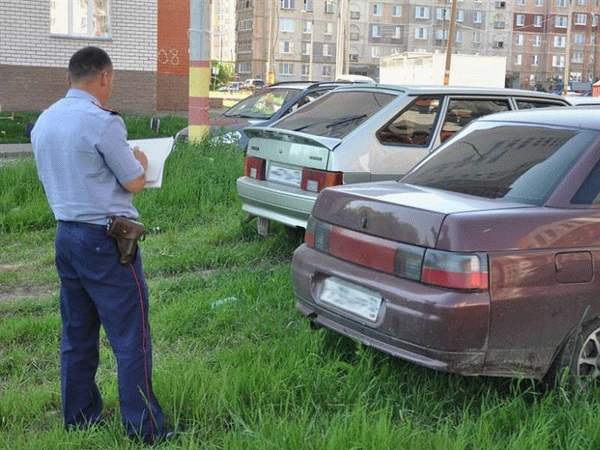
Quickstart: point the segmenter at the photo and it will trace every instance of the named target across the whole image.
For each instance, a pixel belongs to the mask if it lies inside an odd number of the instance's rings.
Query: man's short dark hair
[[[111,60],[108,54],[103,50],[97,47],[89,46],[81,49],[74,53],[69,61],[68,72],[72,83],[76,83],[82,79],[94,77],[104,70],[112,66]]]

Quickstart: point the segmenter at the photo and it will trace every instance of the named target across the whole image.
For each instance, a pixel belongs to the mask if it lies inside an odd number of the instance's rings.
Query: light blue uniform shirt
[[[43,185],[47,198],[57,220],[72,221],[106,225],[108,215],[119,215],[134,219],[139,216],[132,204],[133,194],[127,191],[122,185],[140,176],[143,172],[143,167],[135,158],[128,143],[125,124],[118,114],[101,108],[96,98],[87,92],[77,89],[70,89],[65,98],[58,101],[40,115],[32,131],[31,139],[39,177]]]

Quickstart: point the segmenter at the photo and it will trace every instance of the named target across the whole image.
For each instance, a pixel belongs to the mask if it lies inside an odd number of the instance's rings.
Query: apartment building
[[[538,88],[551,89],[562,84],[565,74],[565,64],[569,65],[569,77],[571,82],[596,82],[600,74],[600,56],[597,46],[599,34],[598,16],[600,9],[598,0],[515,0],[513,21],[512,50],[508,66],[515,79],[517,86],[525,88]],[[568,51],[571,60],[566,60]]]
[[[416,2],[407,0],[266,0],[237,0],[237,27],[236,70],[241,77],[267,79],[268,73],[273,71],[275,82],[290,79],[333,80],[338,72],[365,75],[378,79],[379,59],[383,56],[406,52],[444,52],[447,44],[452,5],[449,0],[421,0]],[[460,0],[457,8],[454,47],[455,53],[507,56],[510,50],[513,1]]]
[[[445,53],[449,36],[451,0],[236,0],[237,27],[236,70],[240,78],[267,78],[270,71],[275,82],[290,79],[333,80],[338,72],[366,75],[378,79],[380,57],[403,52]],[[570,81],[596,81],[600,76],[600,55],[597,47],[599,0],[457,0],[453,53],[490,56],[503,56],[507,58],[507,85],[513,87],[550,89],[563,80],[568,38],[570,43]]]

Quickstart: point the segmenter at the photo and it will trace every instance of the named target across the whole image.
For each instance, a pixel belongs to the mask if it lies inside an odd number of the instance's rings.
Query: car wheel
[[[572,337],[567,341],[554,363],[549,373],[554,383],[566,383],[570,385],[584,389],[590,384],[596,381],[600,376],[600,319],[595,319],[574,333]]]

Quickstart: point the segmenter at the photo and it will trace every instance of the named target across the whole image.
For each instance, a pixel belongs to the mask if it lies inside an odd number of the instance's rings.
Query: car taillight
[[[305,237],[306,245],[340,259],[404,278],[453,289],[470,290],[484,290],[488,288],[487,256],[483,254],[466,254],[429,249],[402,243],[327,224],[311,216],[308,222]]]
[[[331,172],[319,170],[305,168],[302,170],[301,189],[317,193],[327,187],[343,184],[343,172]]]
[[[266,162],[264,159],[253,157],[245,157],[245,165],[244,172],[246,176],[260,180],[265,180],[265,172]]]
[[[463,254],[459,253],[428,249],[425,253],[422,272],[421,281],[428,284],[457,289],[474,290],[484,290],[488,288],[489,284],[489,280],[486,255],[482,254]]]

